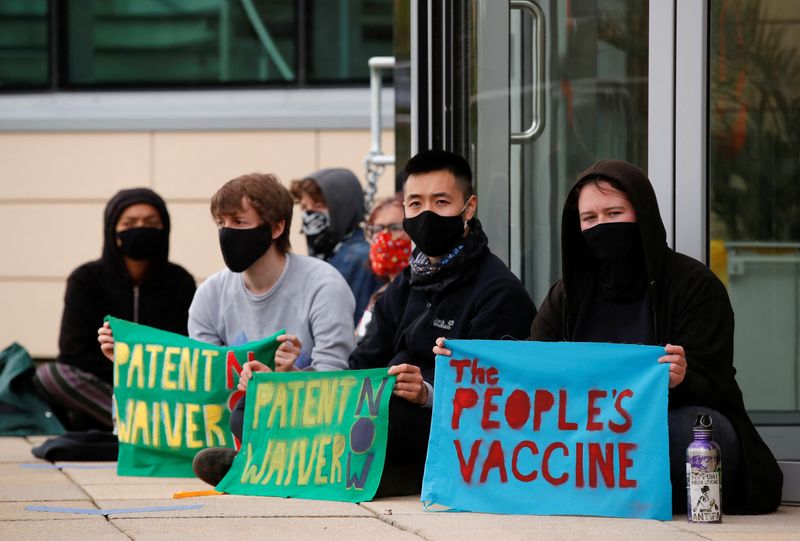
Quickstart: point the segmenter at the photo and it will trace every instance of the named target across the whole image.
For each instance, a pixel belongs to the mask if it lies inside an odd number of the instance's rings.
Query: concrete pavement
[[[763,516],[724,516],[722,525],[688,525],[684,516],[676,516],[669,522],[645,520],[563,516],[532,516],[426,512],[416,497],[381,499],[361,504],[334,502],[220,495],[175,499],[172,494],[183,491],[202,491],[211,488],[196,479],[118,477],[113,463],[58,463],[59,469],[32,456],[30,449],[43,441],[44,437],[0,438],[0,540],[36,541],[42,539],[87,541],[102,540],[248,540],[346,540],[377,539],[384,541],[490,539],[494,541],[524,539],[571,540],[677,540],[800,541],[800,507],[783,506],[774,514]],[[29,507],[69,509],[58,512],[28,510]]]

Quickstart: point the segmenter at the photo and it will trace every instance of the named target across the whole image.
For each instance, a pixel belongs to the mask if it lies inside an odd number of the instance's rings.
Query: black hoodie
[[[654,345],[676,344],[684,347],[688,366],[684,381],[669,391],[669,407],[702,406],[716,409],[731,421],[741,442],[745,469],[741,474],[748,487],[749,498],[740,509],[725,509],[731,513],[755,514],[774,511],[781,502],[782,473],[774,457],[755,429],[746,412],[741,391],[734,378],[736,371],[733,365],[734,316],[725,287],[705,265],[668,247],[665,228],[661,219],[654,190],[645,173],[636,166],[623,161],[605,160],[596,163],[581,174],[577,182],[594,177],[613,179],[622,186],[634,208],[642,238],[648,277],[648,293],[652,311]],[[563,278],[552,286],[542,304],[532,325],[531,339],[543,341],[574,341],[576,317],[590,298],[594,277],[593,263],[581,231],[577,206],[578,193],[574,186],[567,198],[562,215],[562,258]]]
[[[67,282],[59,342],[59,355],[56,361],[72,365],[97,376],[108,383],[112,383],[113,364],[102,355],[97,339],[97,331],[107,314],[185,335],[187,330],[188,309],[195,291],[194,279],[185,269],[168,261],[168,243],[164,244],[163,251],[154,258],[150,272],[138,287],[134,287],[116,241],[116,225],[123,211],[131,205],[142,203],[150,204],[158,210],[167,236],[170,230],[170,220],[164,201],[154,192],[145,188],[121,190],[107,204],[104,215],[104,244],[101,259],[83,264],[71,273]]]

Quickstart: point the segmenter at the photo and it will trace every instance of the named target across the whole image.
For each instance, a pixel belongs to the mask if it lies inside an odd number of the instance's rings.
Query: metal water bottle
[[[693,429],[693,440],[687,448],[686,455],[687,497],[687,513],[689,522],[702,523],[720,523],[722,515],[721,506],[721,477],[722,469],[720,448],[712,439],[713,429],[711,416],[706,414],[698,414]]]

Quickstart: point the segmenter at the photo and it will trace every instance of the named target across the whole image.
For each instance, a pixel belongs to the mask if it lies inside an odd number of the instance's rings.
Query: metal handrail
[[[364,198],[365,210],[370,211],[377,191],[377,183],[386,166],[395,164],[395,156],[384,154],[382,150],[381,134],[382,130],[382,84],[381,71],[387,69],[393,69],[395,64],[395,57],[371,57],[368,62],[370,73],[370,89],[371,111],[370,125],[371,141],[370,149],[365,159],[367,187]]]

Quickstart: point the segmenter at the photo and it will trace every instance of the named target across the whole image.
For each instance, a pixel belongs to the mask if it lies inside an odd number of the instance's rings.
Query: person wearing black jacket
[[[416,246],[412,254],[411,263],[390,285],[377,302],[364,339],[351,355],[349,361],[350,369],[362,369],[390,366],[389,373],[398,375],[394,395],[390,404],[386,463],[377,496],[409,494],[420,491],[430,428],[435,370],[432,348],[437,336],[465,339],[500,339],[505,337],[524,338],[536,312],[527,292],[503,262],[489,251],[487,238],[476,217],[477,199],[472,190],[470,166],[462,157],[445,151],[425,151],[412,158],[405,167],[407,178],[404,188],[405,219],[402,225]]]
[[[187,334],[188,309],[195,291],[195,280],[185,269],[168,261],[170,221],[166,206],[162,198],[149,188],[120,190],[107,204],[104,215],[104,244],[101,258],[84,264],[73,271],[67,281],[59,341],[59,354],[55,361],[42,364],[37,370],[34,382],[38,392],[53,407],[68,429],[82,430],[95,428],[109,430],[112,426],[113,364],[104,356],[98,343],[97,334],[106,314],[181,334]]]
[[[554,284],[541,305],[531,328],[531,339],[542,341],[588,341],[665,345],[666,355],[659,360],[670,364],[669,415],[670,463],[674,512],[686,512],[685,450],[691,438],[696,413],[711,413],[714,423],[714,438],[722,447],[723,471],[723,512],[731,514],[754,514],[774,511],[781,501],[782,473],[775,459],[755,429],[746,412],[741,391],[734,377],[733,354],[734,316],[725,287],[705,265],[668,247],[653,187],[642,169],[623,161],[606,160],[596,163],[583,172],[567,197],[562,216],[562,279]]]

